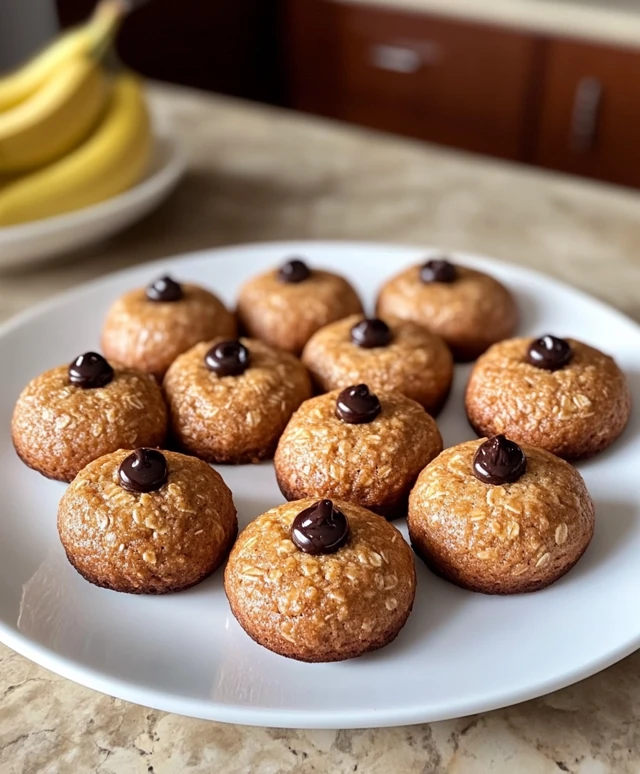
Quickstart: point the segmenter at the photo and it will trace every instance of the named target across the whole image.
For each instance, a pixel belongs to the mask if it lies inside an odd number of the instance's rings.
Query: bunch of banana
[[[103,55],[109,49],[124,10],[121,0],[102,0],[92,18],[84,25],[62,36],[46,50],[17,72],[0,79],[0,227],[53,216],[91,205],[116,195],[135,184],[145,173],[152,145],[150,125],[141,85],[135,76],[126,72],[112,73],[103,65]]]

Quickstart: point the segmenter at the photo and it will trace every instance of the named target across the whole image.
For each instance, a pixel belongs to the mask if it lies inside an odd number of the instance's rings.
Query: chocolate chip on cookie
[[[573,354],[570,343],[565,340],[551,335],[546,335],[531,342],[527,351],[527,359],[529,363],[539,368],[552,371],[558,370],[569,363]]]
[[[311,278],[311,271],[305,262],[299,259],[291,259],[281,265],[278,271],[278,277],[282,283],[297,284]]]
[[[147,286],[146,291],[146,295],[147,299],[154,302],[167,303],[178,301],[184,298],[184,292],[181,284],[177,282],[167,275],[157,279]]]
[[[451,262],[446,259],[430,259],[423,264],[420,269],[420,278],[422,282],[427,283],[435,282],[446,283],[454,283],[458,278],[458,272],[455,266]]]

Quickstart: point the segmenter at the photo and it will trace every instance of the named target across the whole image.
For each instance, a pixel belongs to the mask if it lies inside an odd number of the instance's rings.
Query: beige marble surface
[[[635,0],[338,0],[344,2],[426,12],[461,19],[501,25],[561,37],[573,37],[611,44],[640,48],[640,4]]]
[[[591,292],[640,320],[640,194],[570,179],[337,126],[303,116],[182,92],[155,90],[154,102],[160,111],[171,116],[191,155],[190,171],[180,188],[159,211],[123,235],[37,272],[0,276],[0,318],[77,282],[129,264],[187,250],[244,241],[309,238],[371,239],[473,250],[537,268]],[[59,678],[0,646],[0,773],[196,774],[349,772],[427,774],[553,774],[557,772],[592,774],[640,772],[640,653],[572,688],[508,709],[459,720],[405,728],[355,731],[290,731],[248,728],[191,720],[142,708],[103,696]]]

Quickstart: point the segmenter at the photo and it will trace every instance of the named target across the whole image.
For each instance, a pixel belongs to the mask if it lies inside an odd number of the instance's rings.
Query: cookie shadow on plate
[[[616,560],[616,556],[621,546],[625,544],[633,527],[637,524],[637,504],[625,501],[605,500],[596,500],[595,505],[596,520],[594,536],[583,555],[574,567],[562,578],[557,582],[561,583],[579,580],[581,576],[601,569],[603,565]]]
[[[252,521],[269,510],[285,502],[285,498],[281,495],[272,496],[264,495],[257,495],[238,493],[234,493],[234,503],[238,512],[239,530],[240,532]]]
[[[348,662],[350,665],[359,664],[368,664],[375,659],[389,659],[420,647],[439,629],[447,626],[450,621],[460,615],[463,607],[471,603],[473,594],[450,583],[436,576],[416,556],[417,586],[416,598],[412,612],[403,628],[392,642],[382,648]]]
[[[542,316],[540,312],[540,305],[535,293],[526,288],[520,288],[516,291],[512,288],[510,289],[515,295],[518,307],[518,321],[515,331],[514,336],[520,336],[533,335],[542,335],[541,333],[537,333],[544,324]]]
[[[625,368],[624,372],[628,382],[632,397],[632,404],[630,418],[621,435],[606,449],[585,460],[579,460],[574,463],[580,472],[584,472],[604,461],[613,461],[616,455],[621,455],[628,451],[630,446],[637,442],[640,431],[640,371],[632,371]]]

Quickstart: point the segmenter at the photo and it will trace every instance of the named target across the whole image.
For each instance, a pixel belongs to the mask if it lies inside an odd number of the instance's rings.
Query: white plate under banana
[[[153,133],[153,146],[147,170],[140,181],[124,192],[93,205],[52,217],[0,228],[0,271],[17,267],[24,268],[31,265],[55,260],[57,256],[64,256],[65,262],[72,252],[116,234],[148,214],[168,196],[180,179],[185,169],[186,159],[176,138],[168,133],[167,119],[163,115]],[[94,253],[83,255],[86,259]]]

